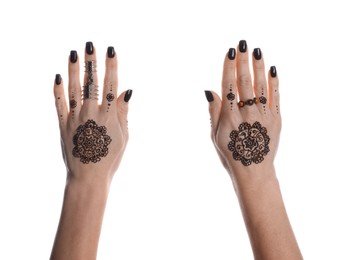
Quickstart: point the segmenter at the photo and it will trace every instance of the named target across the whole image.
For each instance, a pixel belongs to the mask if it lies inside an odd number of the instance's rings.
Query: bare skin
[[[252,81],[249,65],[249,55],[246,41],[240,41],[238,49],[231,49],[225,58],[222,82],[222,95],[221,99],[215,92],[206,91],[206,96],[209,102],[209,109],[212,127],[211,134],[212,140],[219,156],[224,166],[231,178],[238,198],[245,223],[249,236],[255,259],[277,260],[282,259],[303,259],[290,224],[283,201],[274,166],[274,161],[279,141],[281,126],[281,120],[279,102],[279,83],[277,73],[273,66],[266,77],[264,62],[260,49],[255,49],[252,56],[254,77]]]
[[[254,253],[255,259],[303,259],[287,216],[273,164],[279,140],[281,121],[279,108],[278,75],[268,76],[268,84],[266,80],[263,57],[253,58],[254,80],[253,86],[249,69],[247,48],[244,52],[235,52],[234,58],[229,54],[225,59],[222,86],[222,99],[215,93],[209,91],[210,110],[212,126],[212,139],[223,164],[231,176],[240,204]],[[128,102],[131,96],[131,91],[124,92],[117,97],[118,82],[117,73],[117,59],[108,52],[106,59],[106,72],[101,106],[95,99],[81,99],[82,87],[79,81],[80,63],[78,56],[71,54],[69,60],[69,101],[65,100],[63,81],[58,74],[55,82],[54,91],[61,135],[62,151],[67,170],[67,180],[61,217],[50,259],[96,259],[98,243],[108,194],[112,179],[119,165],[128,140],[127,118]],[[92,70],[85,73],[83,87],[89,82],[98,85],[97,73]],[[86,48],[85,61],[96,61],[96,51],[88,44]],[[236,104],[238,99],[247,103],[241,108]],[[251,104],[254,96],[256,104]]]
[[[132,93],[131,89],[122,93],[117,97],[118,86],[117,65],[117,59],[114,49],[110,47],[106,56],[106,69],[103,93],[98,97],[102,99],[100,106],[97,100],[91,99],[82,99],[82,87],[80,81],[80,67],[81,63],[79,57],[72,52],[69,58],[69,79],[68,90],[69,102],[65,99],[63,79],[57,74],[54,86],[54,93],[60,129],[63,156],[67,171],[67,179],[61,217],[51,255],[51,259],[57,260],[62,259],[66,260],[73,259],[96,259],[98,243],[108,194],[112,178],[118,168],[128,140],[127,116],[128,108],[128,102]],[[96,61],[96,51],[92,43],[86,43],[85,61]],[[97,72],[89,73],[85,72],[83,87],[91,77],[94,84],[98,85]]]

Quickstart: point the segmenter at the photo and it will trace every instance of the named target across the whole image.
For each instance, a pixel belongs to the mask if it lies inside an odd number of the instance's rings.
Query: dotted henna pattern
[[[108,145],[112,142],[111,138],[107,134],[107,128],[104,126],[98,126],[95,121],[89,120],[83,125],[81,125],[77,128],[76,133],[73,138],[73,143],[75,147],[73,148],[72,153],[74,157],[80,158],[80,162],[87,164],[90,162],[96,163],[101,160],[101,157],[105,157],[108,153]]]
[[[239,131],[233,130],[230,134],[230,138],[231,140],[228,145],[228,149],[233,153],[233,158],[242,162],[243,165],[248,166],[253,162],[257,164],[262,162],[270,150],[269,147],[270,139],[267,133],[267,129],[258,122],[256,122],[252,125],[246,122],[244,122],[239,125]]]
[[[235,95],[236,94],[232,93],[232,84],[230,84],[230,92],[226,95],[228,96],[226,96],[229,101],[230,101],[231,111],[233,108],[233,102],[235,99]]]

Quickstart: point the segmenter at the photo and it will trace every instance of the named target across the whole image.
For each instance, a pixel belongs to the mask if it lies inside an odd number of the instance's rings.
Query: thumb
[[[128,107],[128,103],[132,95],[132,90],[130,89],[121,94],[117,99],[117,111],[120,125],[124,133],[127,132],[127,127],[128,121],[127,123]]]
[[[217,130],[221,113],[221,100],[220,98],[215,92],[211,91],[205,91],[205,95],[209,104],[209,110],[211,122],[212,132],[212,136],[214,139]]]

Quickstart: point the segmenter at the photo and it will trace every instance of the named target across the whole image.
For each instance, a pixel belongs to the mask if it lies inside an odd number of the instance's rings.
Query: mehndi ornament
[[[87,74],[87,81],[85,85],[83,87],[83,95],[82,97],[84,100],[89,99],[98,100],[98,87],[95,83],[94,85],[94,79],[93,72],[94,74],[97,70],[96,69],[96,61],[85,61],[85,71]]]
[[[228,145],[228,149],[233,153],[233,158],[242,162],[243,165],[248,166],[253,163],[258,164],[262,162],[270,150],[269,147],[270,139],[267,133],[267,129],[258,122],[256,122],[252,125],[246,122],[244,122],[239,125],[239,130],[233,130],[230,134],[230,138],[231,140]]]

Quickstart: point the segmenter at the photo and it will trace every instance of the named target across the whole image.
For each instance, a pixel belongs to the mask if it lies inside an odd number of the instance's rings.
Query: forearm
[[[292,259],[290,260],[302,259],[302,257],[288,218],[282,197],[279,184],[273,166],[267,172],[263,173],[263,177],[258,177],[262,172],[256,172],[241,174],[234,179],[236,190],[245,223],[249,236],[255,259],[264,259],[269,260],[274,259],[278,260],[285,259]]]
[[[109,184],[107,181],[93,180],[85,180],[82,182],[79,180],[70,179],[67,183],[65,191],[62,211],[55,241],[53,247],[51,257],[52,260],[57,260],[62,259],[67,260],[71,259],[75,260],[82,259],[96,259],[98,243],[109,189]]]

